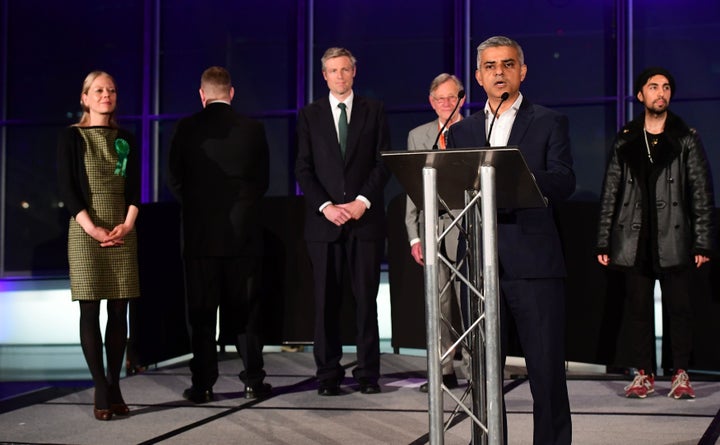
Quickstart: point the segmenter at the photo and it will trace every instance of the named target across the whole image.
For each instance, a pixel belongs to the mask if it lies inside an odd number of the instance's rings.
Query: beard
[[[667,104],[660,106],[656,106],[653,104],[649,105],[651,106],[646,106],[646,113],[650,114],[657,117],[662,115],[666,113],[667,111]]]

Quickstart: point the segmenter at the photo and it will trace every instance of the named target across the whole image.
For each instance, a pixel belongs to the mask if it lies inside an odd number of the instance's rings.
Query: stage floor
[[[268,399],[248,401],[243,398],[243,387],[237,378],[241,363],[232,352],[220,364],[221,375],[214,389],[217,400],[206,405],[192,405],[181,398],[182,391],[190,385],[190,375],[186,360],[124,378],[122,384],[125,400],[131,407],[131,415],[108,422],[97,421],[92,417],[93,390],[87,389],[48,397],[41,392],[21,396],[26,401],[34,397],[34,403],[21,403],[8,409],[13,400],[0,402],[0,441],[27,444],[293,444],[419,444],[428,442],[427,396],[417,390],[424,380],[425,358],[420,356],[388,354],[382,356],[382,394],[364,395],[358,392],[353,380],[346,377],[341,397],[321,397],[317,395],[312,353],[306,352],[272,352],[265,354],[267,379],[274,387],[274,394]],[[656,393],[644,400],[628,400],[623,395],[623,388],[629,381],[602,375],[584,376],[570,372],[568,383],[573,421],[573,442],[579,444],[714,444],[720,433],[720,381],[693,380],[698,399],[680,402],[666,397],[670,384],[668,380],[656,381]],[[532,405],[528,381],[507,379],[505,384],[510,444],[532,444]],[[446,444],[469,444],[471,422],[465,418],[454,423],[444,436]],[[446,415],[454,408],[451,398],[444,396]],[[351,368],[354,354],[345,354],[344,362]],[[464,389],[463,385],[452,392],[460,396]]]

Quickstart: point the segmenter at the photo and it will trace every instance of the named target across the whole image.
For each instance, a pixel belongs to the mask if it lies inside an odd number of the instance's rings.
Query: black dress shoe
[[[381,392],[381,388],[376,381],[363,378],[358,379],[360,386],[360,392],[363,394],[376,394]]]
[[[264,398],[270,396],[272,391],[272,387],[270,384],[262,382],[251,386],[246,385],[245,390],[245,399],[251,399]]]
[[[336,380],[322,380],[318,389],[318,394],[322,396],[336,396],[340,394],[340,386]]]
[[[458,388],[459,384],[455,373],[451,374],[443,375],[442,380],[443,384],[449,389]],[[420,392],[427,393],[428,391],[428,383],[426,382],[419,387]]]
[[[214,395],[212,389],[203,390],[192,386],[183,392],[183,398],[194,403],[199,404],[206,403],[210,402],[214,400]]]

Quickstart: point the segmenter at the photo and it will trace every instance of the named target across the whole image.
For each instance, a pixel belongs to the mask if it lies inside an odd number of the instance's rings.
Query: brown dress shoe
[[[130,410],[128,406],[124,403],[112,403],[110,409],[114,415],[123,416],[125,416],[129,414]]]
[[[112,419],[113,413],[111,409],[97,409],[96,395],[94,395],[93,412],[95,419],[103,421],[108,421]]]
[[[130,410],[123,398],[120,390],[119,385],[112,385],[108,387],[110,405],[110,409],[114,415],[125,416],[129,414]]]
[[[94,406],[93,408],[93,412],[95,419],[103,421],[108,421],[112,419],[113,414],[112,410],[108,409],[99,409]]]

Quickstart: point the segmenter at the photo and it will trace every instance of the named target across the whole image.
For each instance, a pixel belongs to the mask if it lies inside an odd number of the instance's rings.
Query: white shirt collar
[[[511,105],[510,109],[514,110],[514,114],[516,114],[519,109],[523,99],[523,97],[522,93],[518,92],[518,97],[515,102]],[[493,115],[493,111],[490,106],[488,101],[487,100],[484,109],[485,115],[491,119]]]
[[[228,105],[232,105],[231,104],[229,101],[221,100],[217,99],[206,103],[206,106],[215,103],[223,103]]]
[[[352,107],[354,96],[354,91],[352,89],[350,94],[343,102],[346,106],[347,113],[349,114]],[[337,109],[337,105],[341,102],[331,93],[329,93],[329,99],[331,107],[333,110]]]
[[[501,114],[495,119],[488,143],[490,147],[499,147],[506,146],[508,142],[513,125],[523,99],[522,93],[519,93],[518,97],[508,110],[507,110]],[[490,131],[490,126],[493,120],[493,115],[488,102],[486,102],[485,109],[486,136]]]
[[[336,125],[337,130],[337,122],[339,118],[341,111],[338,107],[338,104],[341,102],[331,93],[329,93],[329,98],[331,111],[333,115],[333,119]],[[350,94],[343,102],[346,106],[346,112],[348,124],[351,122],[352,108],[354,97],[354,93],[352,90]]]

